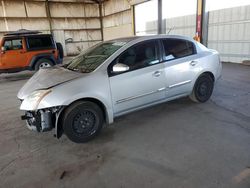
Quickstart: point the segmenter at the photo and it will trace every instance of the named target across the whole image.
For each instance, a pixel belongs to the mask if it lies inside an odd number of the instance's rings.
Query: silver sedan
[[[65,65],[42,69],[35,74],[22,88],[18,94],[18,98],[22,101],[20,109],[25,112],[21,119],[26,120],[28,128],[39,132],[49,131],[55,128],[55,136],[59,138],[64,132],[69,139],[75,142],[80,143],[88,141],[97,135],[101,130],[104,123],[111,124],[116,117],[147,107],[182,97],[189,96],[191,100],[201,103],[206,102],[212,94],[214,85],[221,75],[222,66],[220,60],[218,52],[207,48],[201,44],[189,38],[179,36],[159,35],[151,36],[122,38],[103,42],[83,52],[69,63]]]

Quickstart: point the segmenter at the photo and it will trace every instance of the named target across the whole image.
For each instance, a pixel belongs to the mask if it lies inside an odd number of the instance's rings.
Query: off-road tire
[[[39,69],[45,67],[43,68],[48,67],[50,67],[54,65],[52,61],[48,59],[42,58],[43,59],[39,59],[35,64],[35,68],[34,66],[35,71],[38,71]],[[48,66],[42,66],[43,64],[46,65]]]

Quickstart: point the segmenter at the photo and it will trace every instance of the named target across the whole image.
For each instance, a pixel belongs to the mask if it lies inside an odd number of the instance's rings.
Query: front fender
[[[105,109],[106,119],[106,120],[108,124],[113,123],[113,113],[112,106],[111,102],[102,96],[97,94],[83,93],[79,93],[75,95],[59,95],[53,94],[53,90],[52,92],[43,98],[40,102],[37,108],[37,110],[42,109],[55,107],[60,106],[66,107],[73,103],[74,102],[80,100],[85,100],[92,99],[97,100],[102,103]]]

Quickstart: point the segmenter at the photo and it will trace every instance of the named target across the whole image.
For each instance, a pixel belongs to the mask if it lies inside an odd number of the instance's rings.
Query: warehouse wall
[[[104,40],[107,40],[119,37],[133,36],[133,24],[132,9],[129,2],[126,0],[108,0],[110,1],[105,1],[103,4],[103,30]]]
[[[220,52],[222,60],[228,62],[232,62],[241,63],[245,60],[250,60],[250,6],[245,6],[241,7],[237,7],[209,12],[209,20],[208,43],[208,47],[218,50]]]
[[[182,35],[187,36],[193,38],[195,34],[196,30],[196,15],[189,15],[185,16],[172,18],[164,19],[162,25],[164,35],[165,34],[178,35]],[[152,22],[147,22],[145,23],[146,27],[145,26],[146,30],[144,31],[137,31],[136,34],[138,35],[153,34],[157,34],[157,21],[150,21]]]
[[[65,54],[70,55],[74,55],[98,42],[102,41],[99,8],[98,4],[96,4],[89,2],[84,2],[77,0],[50,0],[48,3],[48,9],[46,9],[46,4],[45,0],[33,1],[15,0],[13,1],[5,0],[0,2],[0,38],[5,33],[9,31],[15,31],[19,29],[41,30],[44,33],[53,33],[57,41],[63,43]],[[65,42],[66,39],[69,42]]]
[[[171,18],[164,20],[165,28],[165,33],[180,35],[188,36],[193,38],[195,34],[196,30],[196,15],[188,15],[186,16],[179,17],[173,18]]]

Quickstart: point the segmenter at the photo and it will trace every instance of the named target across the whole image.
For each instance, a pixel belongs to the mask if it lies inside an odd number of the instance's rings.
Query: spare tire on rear
[[[56,43],[57,48],[59,52],[59,55],[60,59],[63,59],[64,55],[63,47],[61,43]]]

